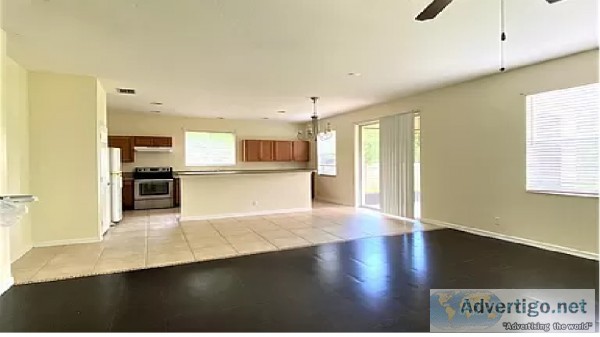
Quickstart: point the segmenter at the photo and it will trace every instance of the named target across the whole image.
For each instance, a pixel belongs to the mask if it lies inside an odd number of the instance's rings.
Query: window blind
[[[236,164],[236,145],[235,134],[224,132],[201,132],[187,131],[185,134],[185,158],[186,166],[231,166]]]
[[[527,118],[526,125],[527,131],[526,144],[526,187],[528,191],[539,192],[584,195],[598,195],[599,125],[599,98],[600,92],[598,83],[566,89],[546,92],[526,96],[526,103]]]

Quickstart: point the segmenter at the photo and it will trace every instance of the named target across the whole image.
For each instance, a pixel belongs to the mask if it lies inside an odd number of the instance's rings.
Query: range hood
[[[152,152],[163,153],[172,152],[172,147],[164,147],[146,146],[138,146],[134,147],[134,150],[138,152]]]

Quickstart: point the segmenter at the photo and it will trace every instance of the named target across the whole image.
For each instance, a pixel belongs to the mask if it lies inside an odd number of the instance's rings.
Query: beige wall
[[[27,71],[11,59],[7,58],[5,63],[4,82],[6,86],[6,96],[4,100],[7,117],[6,121],[7,151],[7,169],[8,173],[7,190],[8,194],[25,194],[30,193],[29,178],[29,123],[27,75]],[[15,261],[29,250],[32,246],[32,235],[30,214],[26,214],[22,219],[20,223],[10,228],[10,253],[11,261]]]
[[[110,190],[106,187],[110,180],[111,179],[107,171],[104,178],[101,174],[103,160],[109,160],[108,155],[108,142],[107,119],[107,110],[106,93],[100,82],[96,80],[96,149],[97,159],[96,163],[98,190],[99,195],[97,199],[98,205],[98,224],[102,224],[105,221],[110,221],[110,219],[104,217],[104,212],[109,212],[110,204],[109,198]]]
[[[279,163],[275,162],[255,163],[246,163],[241,161],[242,157],[240,141],[244,139],[264,139],[295,140],[297,131],[297,125],[291,123],[263,120],[226,120],[154,115],[148,114],[109,111],[108,118],[108,129],[110,135],[134,135],[169,136],[173,137],[173,153],[135,153],[135,163],[124,163],[123,172],[131,172],[135,166],[172,166],[176,170],[206,170],[210,167],[186,167],[184,155],[184,130],[199,131],[226,131],[235,132],[238,139],[237,149],[238,155],[236,168],[245,169],[292,168],[306,168],[306,163]]]
[[[29,75],[30,139],[30,156],[31,192],[38,196],[39,200],[32,209],[33,237],[35,246],[98,240],[99,236],[98,210],[99,204],[97,153],[98,145],[97,133],[98,123],[97,80],[93,77],[66,75],[31,71]]]
[[[6,52],[6,35],[4,31],[0,29],[0,194],[7,194],[7,180],[8,180],[6,156],[7,150],[7,136],[6,132],[7,128],[7,110],[4,103],[6,95],[6,86],[4,72],[5,72]],[[9,239],[10,235],[8,228],[0,226],[0,295],[12,285],[13,281],[11,274],[10,263],[10,243]]]
[[[329,120],[337,133],[338,177],[318,177],[317,192],[319,198],[350,205],[355,203],[355,123],[376,119],[383,116],[417,109],[421,111],[422,149],[421,154],[423,207],[423,218],[447,222],[534,240],[594,253],[598,253],[598,198],[590,198],[536,194],[525,192],[525,97],[520,93],[532,93],[598,82],[598,51],[595,50],[552,61],[515,70],[401,99],[366,109],[334,117]],[[500,226],[494,225],[494,217],[500,217]]]
[[[181,176],[181,219],[194,219],[261,214],[289,210],[307,210],[311,208],[310,178],[311,172],[306,172],[255,174],[218,175],[202,176]]]

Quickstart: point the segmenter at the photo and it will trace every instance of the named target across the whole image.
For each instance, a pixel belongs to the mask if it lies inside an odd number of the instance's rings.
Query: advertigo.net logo
[[[430,331],[445,332],[551,332],[555,331],[586,332],[596,332],[595,319],[595,290],[591,289],[432,289],[430,293]]]
[[[588,304],[584,298],[576,302],[561,302],[554,304],[536,300],[527,301],[525,298],[507,302],[488,302],[481,298],[473,304],[471,298],[465,298],[461,307],[461,313],[467,313],[471,315],[477,314],[482,315],[495,313],[500,314],[509,313],[525,314],[529,317],[537,317],[541,314],[574,314],[581,313],[586,314]]]

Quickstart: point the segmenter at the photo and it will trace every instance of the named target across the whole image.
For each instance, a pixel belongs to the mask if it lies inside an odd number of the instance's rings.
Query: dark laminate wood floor
[[[598,289],[598,263],[561,254],[446,229],[391,237],[370,238],[341,243],[163,268],[29,285],[15,286],[0,298],[0,331],[429,331],[429,288],[593,288]]]

